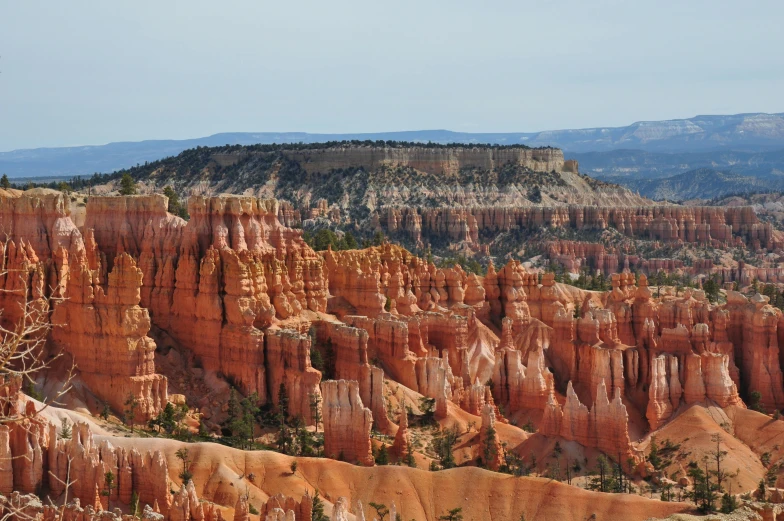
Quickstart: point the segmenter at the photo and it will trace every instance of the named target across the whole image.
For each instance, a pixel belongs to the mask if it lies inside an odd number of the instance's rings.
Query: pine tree
[[[721,505],[720,509],[721,513],[730,513],[737,509],[737,502],[736,497],[725,492],[722,496],[721,501]]]
[[[0,186],[4,189],[10,189],[11,185],[10,181],[7,175],[8,174],[3,174],[1,178],[0,179]]]
[[[72,429],[70,424],[66,418],[62,418],[61,423],[61,428],[57,435],[61,439],[71,439],[72,435]]]
[[[137,193],[137,189],[136,184],[132,177],[128,173],[124,173],[122,177],[120,183],[120,187],[119,191],[120,195],[128,196],[129,195],[134,195]]]
[[[182,448],[175,452],[176,457],[182,461],[183,468],[179,476],[181,480],[183,485],[187,485],[191,480],[193,476],[189,469],[190,463],[189,456],[189,452],[187,448]]]
[[[589,489],[596,490],[602,492],[609,492],[615,490],[616,484],[613,474],[613,469],[606,457],[602,454],[597,459],[597,466],[593,472],[595,477],[592,478],[589,483]]]
[[[445,469],[454,468],[456,464],[454,457],[453,449],[458,439],[458,433],[455,427],[451,429],[447,429],[441,433],[441,435],[435,438],[432,443],[436,453],[438,456],[441,468]]]
[[[312,504],[311,517],[312,521],[329,521],[329,517],[324,514],[324,506],[323,502],[320,497],[318,489],[316,489],[313,497]]]
[[[658,470],[662,463],[661,458],[658,453],[658,446],[657,441],[655,436],[651,438],[650,448],[649,451],[648,460],[654,468],[654,469]]]
[[[133,433],[135,425],[136,411],[139,406],[139,403],[135,395],[131,392],[128,396],[124,404],[126,408],[124,412],[126,423],[129,423],[131,427],[131,433]]]
[[[760,479],[757,490],[757,499],[760,501],[766,501],[767,489],[766,484],[764,479]]]
[[[104,403],[101,411],[100,416],[104,421],[108,421],[111,411],[109,406],[108,403]]]
[[[375,461],[376,465],[389,465],[389,455],[386,446],[382,444],[378,450],[375,456]]]
[[[315,430],[318,434],[319,425],[322,421],[321,410],[321,396],[316,393],[311,393],[309,396],[309,405],[312,419],[315,425]]]
[[[407,445],[406,452],[402,462],[408,466],[416,469],[416,461],[413,452],[413,448],[410,440]]]
[[[115,478],[114,474],[110,470],[104,474],[105,480],[105,490],[100,493],[107,498],[107,509],[111,510],[110,509],[110,503],[112,490],[115,488]]]
[[[129,508],[130,514],[134,517],[138,517],[139,511],[139,498],[138,494],[135,489],[132,492],[131,499],[129,504]]]
[[[290,455],[294,455],[294,437],[290,428],[285,425],[281,425],[279,429],[277,438],[276,443],[278,450],[284,454]]]
[[[289,399],[286,387],[282,382],[279,387],[278,394],[278,422],[281,426],[287,424],[288,419],[289,415]]]
[[[488,425],[485,432],[485,437],[482,449],[483,457],[483,463],[485,468],[489,468],[491,463],[495,458],[497,454],[496,439],[496,432],[494,428]]]
[[[385,517],[389,514],[389,510],[385,504],[376,503],[374,502],[370,502],[369,505],[376,510],[377,517],[378,521],[384,521]]]
[[[724,491],[722,484],[724,479],[726,476],[726,472],[722,470],[721,464],[728,454],[728,452],[721,450],[720,443],[721,445],[721,435],[717,433],[711,436],[711,439],[716,445],[714,450],[708,453],[716,463],[716,470],[712,473],[716,476],[717,482],[717,489],[720,493]]]
[[[463,521],[462,508],[456,508],[448,511],[446,514],[439,517],[439,521]]]

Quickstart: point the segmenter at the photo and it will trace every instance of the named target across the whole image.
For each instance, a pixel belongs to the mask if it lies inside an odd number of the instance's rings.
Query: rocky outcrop
[[[398,429],[392,446],[391,453],[397,457],[398,461],[403,461],[406,457],[410,455],[411,447],[411,443],[408,430],[408,414],[405,409],[401,409],[399,416]]]
[[[281,494],[277,494],[272,496],[265,502],[260,510],[260,518],[267,519],[274,511],[276,517],[271,518],[277,520],[283,513],[282,521],[304,520],[311,519],[312,513],[313,499],[310,495],[306,494],[298,501],[292,497]]]
[[[123,411],[128,398],[137,400],[136,420],[145,421],[157,415],[167,402],[167,379],[155,373],[154,356],[155,342],[146,335],[150,329],[150,317],[147,310],[139,306],[143,274],[129,254],[123,253],[118,256],[104,286],[100,278],[100,269],[90,270],[87,252],[79,240],[68,257],[69,265],[68,284],[65,299],[56,306],[52,319],[54,341],[71,354],[82,378],[96,394],[116,411]]]
[[[271,399],[272,403],[277,407],[281,386],[286,388],[288,399],[288,413],[291,418],[301,417],[306,425],[312,425],[314,421],[311,404],[320,398],[320,389],[321,373],[311,366],[310,356],[311,346],[310,336],[300,335],[297,331],[269,329],[266,335],[266,357],[269,387],[272,394]]]
[[[492,470],[497,470],[504,463],[504,455],[502,446],[495,428],[495,408],[490,404],[486,404],[482,407],[481,416],[482,423],[480,429],[479,443],[480,457],[483,465]]]
[[[387,415],[384,397],[384,372],[382,368],[371,365],[368,361],[368,342],[369,336],[367,330],[353,327],[337,322],[318,322],[316,326],[318,343],[326,347],[322,350],[329,349],[329,356],[334,356],[334,365],[335,377],[342,380],[354,380],[359,383],[360,395],[364,403],[369,404],[374,417],[374,428],[380,432],[387,433],[390,427],[390,422]],[[322,356],[327,357],[326,351]]]
[[[365,408],[359,394],[359,386],[356,381],[336,380],[329,380],[321,383],[321,390],[323,398],[322,411],[324,426],[324,453],[330,457],[369,466],[374,464],[370,438],[373,419],[370,409]]]
[[[505,405],[505,409],[512,413],[524,409],[542,409],[545,405],[554,388],[554,382],[553,375],[545,365],[544,355],[541,346],[528,354],[527,366],[522,365],[525,354],[518,350],[499,350],[496,354],[496,363],[493,379],[496,389],[495,393],[498,400]]]
[[[115,487],[108,499],[126,504],[130,503],[132,491],[137,492],[141,504],[158,504],[162,514],[167,515],[171,506],[171,498],[169,491],[167,462],[160,451],[141,453],[135,449],[128,451],[123,448],[116,448],[107,440],[96,441],[87,424],[80,423],[73,426],[72,437],[68,439],[56,439],[56,426],[49,425],[49,442],[47,452],[48,484],[52,491],[58,494],[64,492],[64,485],[69,477],[73,482],[69,490],[70,497],[78,498],[84,504],[91,504],[96,490],[105,490],[105,474],[111,471],[116,478]],[[197,499],[194,508],[199,508]]]
[[[398,229],[409,233],[413,239],[424,237],[447,237],[454,241],[474,242],[477,235],[508,231],[513,228],[535,229],[542,227],[569,227],[577,230],[613,228],[629,237],[660,240],[665,242],[678,241],[722,247],[743,244],[753,247],[757,244],[772,248],[774,235],[771,224],[760,222],[751,207],[702,207],[656,206],[616,207],[606,206],[483,206],[478,205],[461,208],[417,208],[409,207],[385,209],[380,216],[380,224],[392,233]],[[599,270],[618,261],[598,258],[594,261]]]
[[[200,501],[194,484],[191,479],[187,484],[181,485],[178,493],[174,494],[168,517],[169,521],[223,521],[222,513],[216,508],[214,504]]]
[[[753,297],[743,312],[743,339],[740,364],[749,395],[753,392],[761,393],[759,403],[764,409],[780,409],[784,407],[784,394],[783,381],[778,340],[778,327],[782,320],[782,314],[780,310],[771,306],[768,297],[758,294]]]
[[[94,504],[97,491],[108,491],[105,481],[107,472],[111,472],[116,478],[110,496],[103,498],[114,503],[130,504],[132,492],[137,492],[141,504],[158,504],[162,513],[168,515],[171,502],[166,460],[160,451],[141,453],[135,449],[130,451],[115,447],[107,440],[96,441],[88,425],[84,423],[73,425],[71,438],[67,439],[58,438],[58,428],[37,416],[0,428],[0,485],[2,494],[12,491],[31,492],[39,491],[45,484],[53,500],[62,496],[68,483],[68,500],[75,499],[86,505]]]
[[[275,201],[238,196],[208,198],[194,196],[189,199],[190,222],[186,223],[165,213],[166,198],[154,196],[137,196],[127,198],[91,197],[88,203],[86,229],[91,230],[99,252],[126,251],[139,258],[139,265],[144,274],[143,304],[149,305],[154,324],[165,330],[200,359],[205,369],[219,372],[233,379],[244,393],[256,392],[262,400],[268,399],[264,370],[264,338],[261,329],[296,316],[304,311],[326,311],[326,283],[322,269],[323,261],[310,250],[301,238],[301,233],[282,226],[278,220],[279,204]],[[117,205],[124,205],[127,213],[115,215]]]
[[[630,457],[634,456],[628,433],[628,414],[620,394],[620,390],[616,389],[612,401],[609,400],[603,381],[598,388],[595,402],[591,410],[581,403],[571,384],[568,385],[565,405],[561,406],[551,394],[545,409],[540,430],[543,434],[560,436],[567,440],[575,441],[587,447],[594,447],[608,454],[622,454]]]

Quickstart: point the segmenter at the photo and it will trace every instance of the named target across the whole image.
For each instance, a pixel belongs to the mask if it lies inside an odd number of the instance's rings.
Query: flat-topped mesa
[[[155,343],[147,334],[150,329],[150,318],[147,309],[139,307],[142,273],[128,253],[122,253],[116,258],[105,287],[98,283],[98,274],[89,268],[85,248],[79,243],[69,255],[69,272],[66,299],[56,305],[52,318],[52,339],[72,355],[81,377],[93,392],[117,411],[123,411],[129,396],[137,400],[136,420],[145,421],[157,415],[167,402],[167,379],[155,373],[154,359]]]
[[[433,147],[418,146],[392,147],[371,145],[373,146],[344,146],[284,151],[285,155],[300,162],[309,173],[329,172],[331,170],[351,167],[362,168],[369,171],[381,168],[409,167],[420,171],[442,173],[447,177],[453,177],[463,169],[493,170],[498,165],[513,165],[539,172],[576,172],[577,166],[575,161],[565,162],[563,153],[560,149],[544,148],[465,146]]]
[[[365,408],[359,394],[359,384],[355,381],[337,380],[328,380],[321,383],[321,390],[323,398],[322,407],[322,413],[324,425],[324,453],[329,457],[350,462],[357,462],[362,465],[370,466],[374,465],[370,435],[373,419],[370,409]]]
[[[468,225],[468,236],[459,240],[467,240],[474,234],[509,231],[514,228],[533,229],[547,226],[572,228],[577,230],[614,228],[628,237],[711,245],[721,247],[743,244],[754,249],[772,248],[774,237],[772,225],[759,221],[752,207],[628,206],[558,206],[519,206],[515,207],[477,206],[458,208],[383,208],[378,221],[383,229],[407,231],[415,239],[430,236],[457,238],[453,232]],[[470,223],[475,223],[475,229],[471,228]]]

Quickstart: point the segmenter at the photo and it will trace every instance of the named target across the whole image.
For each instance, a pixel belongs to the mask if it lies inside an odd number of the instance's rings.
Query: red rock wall
[[[372,466],[374,462],[371,445],[370,436],[373,420],[371,409],[365,408],[359,394],[359,385],[356,381],[336,380],[329,380],[321,383],[321,390],[323,398],[324,444],[324,454],[335,459],[342,456],[343,461],[356,462],[362,465]]]

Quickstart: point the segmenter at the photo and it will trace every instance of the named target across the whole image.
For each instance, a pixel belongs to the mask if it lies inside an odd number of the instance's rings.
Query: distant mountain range
[[[636,180],[653,179],[669,177],[693,170],[707,168],[756,177],[776,176],[784,174],[784,143],[779,150],[755,152],[728,150],[665,153],[636,150],[619,150],[596,152],[575,153],[567,154],[569,158],[578,160],[581,172],[596,178],[612,182],[623,183],[628,179]]]
[[[679,202],[695,199],[715,199],[732,195],[755,193],[770,191],[781,191],[784,187],[784,172],[780,175],[750,176],[737,173],[716,170],[708,168],[701,168],[673,176],[664,178],[635,179],[627,178],[622,183],[625,187],[638,191],[640,195],[656,200],[665,200]]]
[[[747,162],[754,162],[755,154],[779,150],[773,157],[771,169],[784,169],[784,114],[753,113],[724,116],[699,116],[687,119],[652,122],[638,122],[628,126],[524,133],[466,133],[437,130],[346,134],[274,133],[225,133],[194,139],[110,143],[105,145],[17,150],[0,153],[0,173],[6,173],[11,177],[66,177],[112,171],[175,155],[190,148],[231,144],[308,143],[349,140],[387,140],[416,142],[517,145],[524,144],[532,147],[547,146],[562,148],[567,156],[577,158],[590,174],[602,171],[601,177],[613,177],[615,182],[624,182],[612,174],[613,167],[630,159],[637,164],[629,173],[643,177],[676,175],[695,167],[723,166],[727,154],[739,154]],[[682,153],[699,154],[688,161],[690,168],[683,168],[680,162]]]

